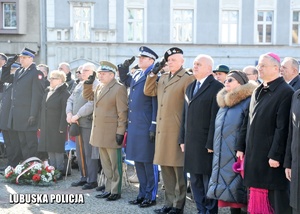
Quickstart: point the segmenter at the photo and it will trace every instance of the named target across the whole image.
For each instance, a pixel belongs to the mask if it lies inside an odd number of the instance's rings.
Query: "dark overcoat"
[[[185,149],[184,168],[187,173],[211,175],[213,153],[208,153],[207,149],[213,149],[213,140],[215,128],[215,118],[219,108],[216,100],[216,96],[223,86],[219,81],[215,80],[213,76],[209,75],[205,80],[196,94],[193,97],[193,92],[195,87],[196,81],[195,81],[188,86],[185,94],[184,113],[181,128],[180,143],[185,143]]]
[[[8,130],[8,124],[9,114],[11,106],[11,100],[12,84],[6,83],[4,85],[2,98],[1,103],[0,121],[0,129],[4,130]]]
[[[143,75],[141,75],[142,70],[136,71],[133,76],[129,75],[123,76],[120,75],[122,82],[128,87],[130,87],[130,90],[128,102],[128,119],[126,155],[127,159],[136,161],[141,162],[145,162],[149,163],[153,162],[155,146],[155,143],[151,142],[150,143],[149,132],[156,132],[157,96],[152,97],[144,95],[144,86],[146,81],[146,77],[153,66],[151,66],[147,69],[146,69]],[[120,66],[118,70],[122,69]],[[119,72],[122,73],[127,73],[125,72]]]
[[[300,77],[298,74],[295,78],[290,81],[289,85],[296,91],[299,89],[300,89]]]
[[[46,93],[44,94],[42,102],[41,111],[40,130],[41,130],[39,143],[38,147],[38,151],[62,153],[66,150],[64,148],[66,137],[67,125],[66,116],[66,112],[65,112],[67,100],[70,94],[68,93],[66,82],[62,86],[58,87],[52,95],[46,100],[49,90],[49,88],[46,89]],[[64,133],[60,133],[61,130]]]
[[[288,188],[288,181],[285,176],[285,172],[283,166],[285,152],[288,133],[290,107],[291,105],[291,99],[294,91],[284,80],[281,76],[271,82],[265,88],[262,83],[253,93],[251,99],[249,110],[249,121],[247,130],[245,160],[245,184],[247,187],[251,187],[275,190],[283,190]],[[271,168],[269,165],[269,159],[279,161],[280,165],[278,168]]]
[[[284,163],[284,167],[291,169],[290,195],[290,206],[299,211],[300,209],[300,172],[300,145],[299,147],[300,138],[300,90],[297,90],[294,94],[292,100],[290,115],[289,134],[287,144],[285,159]]]
[[[11,107],[9,116],[8,127],[16,131],[37,131],[41,104],[44,92],[44,77],[42,72],[36,69],[35,63],[32,63],[21,75],[20,73],[23,69],[22,67],[17,70],[13,79],[12,100]],[[36,123],[30,126],[28,123],[28,119],[32,116],[36,118]]]

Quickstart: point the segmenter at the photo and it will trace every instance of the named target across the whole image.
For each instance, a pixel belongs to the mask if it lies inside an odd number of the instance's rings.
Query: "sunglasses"
[[[76,71],[76,74],[81,74],[81,72],[80,71]]]
[[[229,78],[225,80],[224,83],[228,82],[229,83],[233,82],[235,79],[233,78]]]

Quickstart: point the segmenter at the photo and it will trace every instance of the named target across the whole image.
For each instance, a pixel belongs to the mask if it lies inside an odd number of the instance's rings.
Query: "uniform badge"
[[[44,77],[41,75],[42,74],[38,75],[38,79],[40,80]]]

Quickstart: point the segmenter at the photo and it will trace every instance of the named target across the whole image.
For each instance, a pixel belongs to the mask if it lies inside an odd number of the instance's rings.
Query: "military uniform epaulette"
[[[161,77],[163,75],[169,75],[171,73],[169,72],[163,72],[165,73],[160,73]]]
[[[190,76],[194,74],[193,73],[189,71],[184,72],[186,73]]]

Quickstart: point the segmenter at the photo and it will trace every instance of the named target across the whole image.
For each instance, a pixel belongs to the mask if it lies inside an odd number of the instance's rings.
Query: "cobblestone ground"
[[[123,184],[122,191],[122,197],[118,201],[110,202],[103,199],[99,199],[95,198],[95,195],[100,193],[93,190],[83,190],[79,187],[71,187],[71,183],[79,179],[79,171],[73,168],[71,176],[68,176],[66,180],[63,180],[49,187],[41,187],[25,185],[19,185],[7,183],[3,175],[0,175],[0,213],[5,214],[9,213],[14,214],[30,213],[37,214],[50,214],[54,213],[73,214],[86,214],[90,213],[97,214],[107,213],[112,214],[119,213],[126,214],[130,214],[134,213],[138,214],[149,213],[154,214],[153,210],[163,206],[163,190],[159,189],[156,206],[141,209],[137,206],[129,205],[127,201],[136,197],[138,193],[138,184],[131,184],[127,185]],[[57,203],[49,204],[11,204],[9,199],[10,199],[11,194],[48,194],[49,197],[58,194],[83,194],[84,204],[61,204]],[[187,200],[184,213],[197,213],[195,204],[191,199],[191,194],[187,194]],[[230,213],[228,209],[220,209],[218,213],[225,214]],[[127,172],[129,177],[133,172],[133,169],[129,165]],[[0,158],[0,166],[4,166],[4,160]]]

